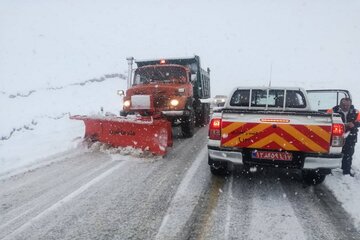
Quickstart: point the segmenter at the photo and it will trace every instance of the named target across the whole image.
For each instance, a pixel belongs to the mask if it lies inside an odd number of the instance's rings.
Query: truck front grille
[[[157,108],[166,108],[168,103],[168,98],[165,96],[156,96],[158,97],[154,97],[154,107]]]

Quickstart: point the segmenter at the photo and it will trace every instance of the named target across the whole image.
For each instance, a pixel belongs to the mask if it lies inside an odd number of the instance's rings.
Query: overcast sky
[[[133,56],[138,59],[200,55],[204,69],[210,66],[212,79],[212,95],[227,93],[235,86],[248,85],[268,85],[270,78],[273,85],[284,85],[320,88],[338,87],[349,88],[353,91],[354,99],[360,99],[355,93],[360,90],[355,83],[359,81],[360,71],[360,1],[356,0],[292,0],[247,0],[219,1],[211,0],[193,1],[189,0],[177,1],[144,1],[140,0],[122,1],[111,0],[99,1],[42,0],[34,1],[12,0],[2,0],[0,4],[0,91],[11,92],[51,86],[57,86],[99,76],[108,73],[120,72],[124,73],[127,69],[126,56]]]

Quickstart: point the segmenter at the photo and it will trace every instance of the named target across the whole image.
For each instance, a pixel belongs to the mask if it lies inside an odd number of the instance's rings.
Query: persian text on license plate
[[[292,153],[284,152],[280,152],[262,151],[253,151],[252,154],[252,158],[261,159],[273,160],[290,161],[292,160]]]

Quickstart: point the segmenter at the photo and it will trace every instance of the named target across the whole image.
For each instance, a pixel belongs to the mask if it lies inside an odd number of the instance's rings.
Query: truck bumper
[[[163,115],[171,117],[182,116],[186,115],[186,111],[180,110],[182,111],[162,111],[162,113]]]
[[[342,154],[337,154],[335,155],[329,155],[316,157],[314,156],[306,156],[304,159],[304,164],[303,169],[317,169],[321,168],[332,169],[339,168],[341,167],[342,159]]]
[[[209,156],[211,159],[225,161],[231,162],[235,164],[243,164],[242,152],[226,151],[221,151],[212,149],[208,149]]]
[[[316,169],[333,169],[341,167],[342,158],[342,154],[328,154],[324,155],[306,154],[303,159],[303,167],[300,169],[309,169],[307,170]],[[220,149],[216,147],[208,147],[208,153],[211,160],[219,161],[223,161],[230,162],[234,164],[239,164],[244,165],[243,157],[243,153],[238,151],[232,151],[228,150]]]

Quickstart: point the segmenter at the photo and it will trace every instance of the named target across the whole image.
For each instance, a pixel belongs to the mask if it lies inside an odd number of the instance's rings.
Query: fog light
[[[176,106],[180,103],[179,102],[177,99],[173,99],[170,101],[170,105],[175,107]]]
[[[126,107],[130,107],[130,100],[125,100],[127,101],[124,101],[123,105]]]

